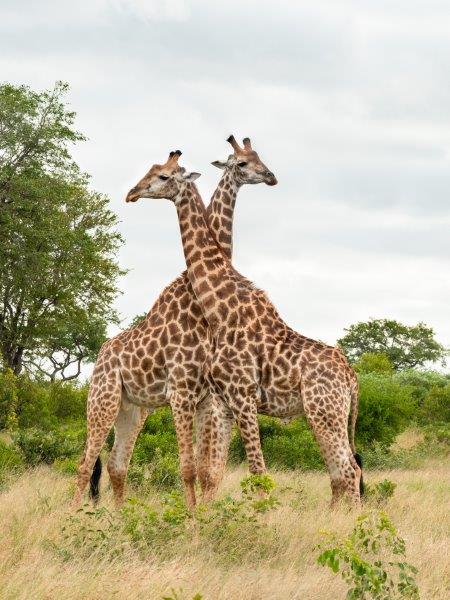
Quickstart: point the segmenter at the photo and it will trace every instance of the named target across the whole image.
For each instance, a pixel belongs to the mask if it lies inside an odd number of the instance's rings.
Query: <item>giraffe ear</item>
[[[227,163],[228,162],[224,161],[217,160],[210,163],[214,166],[220,169],[224,169],[227,167]]]
[[[184,173],[183,175],[183,179],[186,181],[192,182],[199,178],[202,175],[199,173],[195,172],[192,172],[188,173]]]

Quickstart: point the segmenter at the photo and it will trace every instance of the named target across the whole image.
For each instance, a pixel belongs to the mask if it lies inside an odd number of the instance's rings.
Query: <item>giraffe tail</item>
[[[358,466],[361,470],[361,474],[359,486],[360,496],[362,497],[365,491],[362,469],[363,471],[363,460],[361,455],[356,452],[355,439],[355,433],[357,417],[358,416],[359,394],[358,382],[355,377],[355,383],[352,389],[351,396],[351,410],[350,433],[350,444],[353,455],[356,462]]]
[[[102,465],[100,456],[98,456],[94,465],[93,471],[90,480],[90,489],[89,494],[90,498],[94,501],[94,505],[98,502],[100,494],[99,484],[102,471]]]

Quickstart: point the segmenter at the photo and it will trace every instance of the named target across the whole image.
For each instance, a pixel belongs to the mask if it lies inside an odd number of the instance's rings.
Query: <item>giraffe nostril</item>
[[[278,183],[276,178],[274,174],[270,171],[266,171],[265,174],[265,183],[270,186],[273,186],[277,184]]]

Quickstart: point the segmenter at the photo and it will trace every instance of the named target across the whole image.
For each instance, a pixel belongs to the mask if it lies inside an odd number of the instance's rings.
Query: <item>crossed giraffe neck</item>
[[[223,252],[230,261],[232,257],[233,245],[232,241],[233,235],[233,219],[236,200],[240,188],[244,183],[234,168],[228,168],[224,173],[216,189],[206,210],[206,219],[217,243],[221,246]]]
[[[193,183],[189,183],[180,192],[175,200],[188,275],[194,292],[213,334],[221,322],[226,318],[227,306],[223,301],[233,295],[235,288],[232,280],[234,271],[229,262],[226,254],[214,239],[208,226],[206,209],[196,187]],[[229,249],[231,255],[231,242]]]

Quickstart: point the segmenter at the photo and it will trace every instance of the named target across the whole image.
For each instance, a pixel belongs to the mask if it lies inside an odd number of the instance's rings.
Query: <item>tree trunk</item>
[[[5,367],[11,369],[15,375],[19,375],[21,373],[23,366],[23,357],[24,347],[16,347],[14,348],[3,348],[2,354],[3,362]]]

